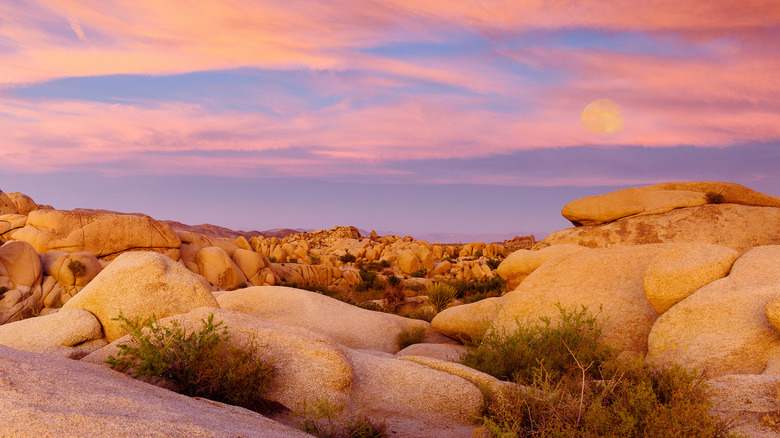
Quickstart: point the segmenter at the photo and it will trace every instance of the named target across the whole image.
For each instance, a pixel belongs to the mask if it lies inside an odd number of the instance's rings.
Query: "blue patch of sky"
[[[202,104],[216,110],[220,108],[250,112],[262,112],[274,114],[271,104],[263,101],[263,96],[285,94],[295,97],[308,105],[308,109],[317,109],[333,105],[340,100],[340,96],[319,94],[307,79],[310,72],[272,70],[268,71],[242,69],[238,70],[203,72],[164,76],[136,75],[115,75],[92,77],[80,77],[56,79],[44,83],[15,88],[11,91],[15,96],[25,98],[68,99],[85,100],[112,103],[174,101]]]

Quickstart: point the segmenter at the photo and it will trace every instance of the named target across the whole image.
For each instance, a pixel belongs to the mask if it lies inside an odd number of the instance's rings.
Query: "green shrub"
[[[707,202],[711,204],[719,204],[723,203],[724,199],[724,195],[720,193],[712,192],[708,192],[705,194]]]
[[[644,363],[641,359],[619,360],[597,341],[601,331],[597,317],[588,314],[585,307],[577,311],[567,311],[559,305],[560,318],[555,326],[549,318],[540,318],[542,324],[517,324],[517,329],[510,333],[495,330],[489,331],[477,342],[472,343],[460,362],[505,380],[512,380],[521,385],[510,392],[487,394],[486,414],[482,421],[486,435],[493,437],[633,437],[637,438],[694,437],[708,438],[735,437],[730,422],[709,416],[710,405],[706,385],[697,373],[678,366],[656,367]]]
[[[399,286],[401,282],[401,278],[398,277],[394,275],[392,275],[388,277],[388,279],[389,285],[393,287]]]
[[[415,271],[410,274],[411,277],[422,278],[426,276],[427,272],[424,268],[422,268],[420,269]]]
[[[298,263],[298,260],[294,258],[289,258],[287,261],[287,263],[296,264]]]
[[[435,282],[426,286],[426,291],[429,303],[434,309],[438,313],[442,311],[455,299],[457,291],[452,285],[442,282]]]
[[[506,282],[499,275],[479,280],[476,279],[469,281],[458,280],[450,283],[456,288],[457,292],[456,297],[461,299],[465,303],[469,303],[490,297],[497,297],[503,295],[507,290]]]
[[[504,380],[513,380],[523,384],[531,384],[542,371],[555,380],[577,368],[577,363],[595,364],[589,372],[597,372],[598,366],[610,357],[610,350],[597,341],[602,331],[596,316],[589,315],[584,305],[579,311],[569,311],[558,305],[560,317],[554,326],[550,318],[540,317],[541,324],[522,323],[517,319],[517,327],[511,334],[505,330],[490,329],[480,340],[469,343],[467,353],[459,360],[463,364]]]
[[[319,265],[321,262],[321,257],[317,255],[310,255],[310,257],[312,265]]]
[[[429,322],[436,316],[436,312],[431,309],[427,307],[423,307],[417,309],[405,316],[409,318],[414,319],[423,320]]]
[[[421,343],[425,336],[425,327],[414,327],[408,330],[404,330],[399,333],[397,341],[400,349],[403,349],[409,346],[414,344]]]
[[[359,415],[345,416],[338,415],[338,409],[328,400],[323,397],[314,402],[304,402],[300,411],[294,412],[293,416],[297,418],[301,429],[305,432],[321,438],[387,438],[386,424],[375,424],[367,418]]]
[[[268,259],[270,263],[277,263],[277,261],[276,257],[272,256],[269,256]]]
[[[340,257],[341,262],[346,264],[349,263],[354,262],[356,261],[356,257],[353,255],[349,253],[346,253],[346,254]]]
[[[79,278],[83,277],[86,273],[86,266],[78,260],[71,260],[68,265],[69,270],[73,273],[74,277]]]
[[[483,255],[483,253],[480,249],[473,254],[473,256],[476,260],[477,259],[481,258]]]
[[[709,416],[710,403],[706,384],[693,372],[679,366],[658,368],[644,363],[640,360],[620,361],[613,360],[604,364],[602,377],[597,380],[584,378],[586,365],[582,364],[579,373],[570,374],[558,382],[542,376],[533,383],[534,390],[490,397],[484,423],[490,437],[634,437],[638,438],[693,437],[706,438],[739,437],[732,429],[732,422]]]
[[[502,261],[501,259],[493,257],[486,259],[486,263],[488,267],[492,270],[496,270]]]
[[[105,362],[116,370],[127,373],[136,378],[143,378],[153,383],[167,382],[178,392],[192,397],[197,396],[256,410],[265,410],[270,405],[262,398],[273,377],[273,369],[254,356],[257,348],[242,349],[230,344],[228,329],[222,326],[222,322],[214,323],[213,313],[202,322],[201,330],[187,335],[184,328],[178,320],[172,319],[168,326],[163,326],[152,318],[144,320],[140,318],[128,319],[120,313],[117,319],[133,340],[130,344],[119,344],[117,356],[110,356]]]

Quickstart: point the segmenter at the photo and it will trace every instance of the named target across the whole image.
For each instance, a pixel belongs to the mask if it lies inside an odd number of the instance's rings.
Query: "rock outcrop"
[[[42,269],[39,257],[31,245],[25,242],[8,242],[0,246],[0,324],[25,316],[22,312],[30,314],[40,311],[43,306]]]
[[[780,297],[780,245],[755,248],[742,256],[734,264],[728,277],[710,283],[675,305],[660,317],[649,334],[648,359],[660,364],[676,362],[696,368],[710,379],[730,374],[759,374],[765,371],[769,362],[780,354],[780,333],[770,323],[765,314],[767,304]]]
[[[693,207],[713,203],[726,203],[743,205],[780,208],[780,198],[758,192],[737,184],[717,182],[680,182],[678,183],[666,183],[620,190],[606,194],[582,198],[571,202],[562,208],[562,215],[576,226],[589,226],[602,224],[633,216],[665,213],[678,208]]]
[[[676,209],[662,214],[651,214],[630,217],[600,225],[570,228],[552,233],[536,246],[540,248],[563,244],[575,244],[591,248],[595,248],[660,243],[707,243],[729,247],[743,253],[756,246],[780,244],[780,207],[762,207],[723,203]]]
[[[84,309],[93,313],[98,319],[103,327],[107,341],[112,342],[125,334],[121,321],[115,320],[121,311],[127,319],[148,318],[154,315],[158,318],[184,313],[202,306],[219,307],[207,286],[203,284],[197,276],[166,256],[152,252],[129,252],[121,255],[96,276],[82,291],[63,305],[62,309]]]
[[[174,260],[179,260],[181,241],[169,226],[147,216],[102,213],[83,211],[36,210],[29,213],[26,225],[22,228],[7,234],[9,240],[24,241],[29,243],[41,254],[54,251],[75,252],[89,252],[101,259],[112,260],[122,253],[132,250],[154,251],[166,255]]]
[[[314,292],[286,287],[276,286],[263,286],[237,290],[220,295],[217,300],[221,308],[240,312],[282,324],[300,327],[325,335],[345,346],[355,349],[365,349],[395,353],[399,351],[398,338],[400,333],[418,328],[426,331],[430,342],[447,341],[444,337],[433,331],[429,323],[419,320],[414,320],[391,314],[363,309]]]
[[[78,359],[106,345],[100,323],[94,315],[87,311],[79,309],[72,309],[2,325],[0,327],[0,344],[13,348],[26,351],[51,354]]]
[[[203,399],[191,398],[148,384],[112,370],[107,367],[53,356],[21,351],[0,346],[0,413],[3,436],[26,438],[50,436],[73,438],[88,436],[97,438],[132,437],[164,437],[187,438],[197,436],[217,438],[247,437],[258,438],[303,438],[309,435],[271,420],[252,411]]]

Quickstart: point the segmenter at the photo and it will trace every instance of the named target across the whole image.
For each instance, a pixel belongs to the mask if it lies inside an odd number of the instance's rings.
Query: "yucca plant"
[[[447,308],[448,305],[455,299],[457,292],[456,288],[447,283],[439,282],[427,284],[426,289],[429,304],[434,308],[434,310],[438,313]]]

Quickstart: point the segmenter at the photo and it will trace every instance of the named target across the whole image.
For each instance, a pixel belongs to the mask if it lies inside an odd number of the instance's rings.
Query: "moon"
[[[587,105],[583,111],[581,117],[581,123],[583,128],[589,132],[613,134],[621,132],[624,127],[624,121],[622,113],[622,108],[612,100],[604,98],[596,100]]]

